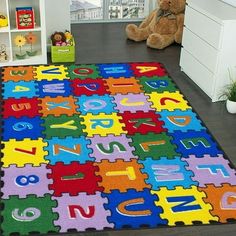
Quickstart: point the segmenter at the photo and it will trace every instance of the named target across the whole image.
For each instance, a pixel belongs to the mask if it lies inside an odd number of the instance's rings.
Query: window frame
[[[75,24],[92,23],[107,23],[124,22],[140,22],[145,18],[124,18],[110,19],[109,16],[109,1],[107,0],[103,0],[102,15],[103,17],[100,19],[94,19],[82,20],[71,20],[71,24]],[[144,13],[145,11],[145,5],[148,5],[150,0],[144,0]]]

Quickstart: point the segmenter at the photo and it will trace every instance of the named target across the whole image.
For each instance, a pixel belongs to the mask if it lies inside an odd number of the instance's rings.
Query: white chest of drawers
[[[229,68],[236,66],[236,8],[219,0],[187,0],[185,15],[185,22],[180,60],[180,64],[181,70],[187,74],[211,99],[214,102],[219,100],[219,97],[225,85],[230,82],[228,71]]]

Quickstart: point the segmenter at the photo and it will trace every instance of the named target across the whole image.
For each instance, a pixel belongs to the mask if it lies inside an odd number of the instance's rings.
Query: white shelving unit
[[[230,79],[228,71],[229,68],[235,67],[236,63],[236,45],[235,41],[236,37],[236,8],[222,1],[216,0],[187,0],[182,44],[183,46],[181,51],[180,64],[182,70],[211,98],[212,102],[218,101],[220,96],[221,95],[225,85],[230,84]]]
[[[47,64],[46,36],[45,11],[45,0],[0,0],[0,14],[5,15],[8,19],[8,26],[4,27],[0,27],[0,48],[1,50],[1,45],[6,48],[7,60],[3,60],[1,56],[0,67],[6,66],[27,65],[43,64]],[[35,17],[35,27],[32,29],[18,29],[16,22],[16,7],[32,7],[34,11]],[[14,43],[16,36],[22,35],[23,37],[27,36],[30,32],[37,37],[37,41],[32,45],[33,51],[37,53],[32,56],[27,55],[21,59],[16,55],[24,55],[27,51],[31,51],[31,44],[27,43],[20,47],[19,47]]]

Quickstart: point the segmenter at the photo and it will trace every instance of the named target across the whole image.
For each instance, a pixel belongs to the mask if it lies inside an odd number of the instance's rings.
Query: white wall
[[[50,44],[50,38],[52,34],[56,31],[60,31],[64,32],[66,30],[71,30],[70,13],[70,0],[45,0],[45,5],[46,11],[45,9],[46,21],[46,29],[47,41],[48,47]]]
[[[236,0],[221,0],[223,1],[235,7],[236,7]]]

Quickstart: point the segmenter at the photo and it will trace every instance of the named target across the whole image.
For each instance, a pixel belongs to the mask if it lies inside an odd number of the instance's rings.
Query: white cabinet
[[[224,86],[230,82],[228,71],[229,68],[236,66],[236,8],[219,0],[187,0],[185,15],[185,22],[180,60],[180,68],[211,98],[213,102],[218,101],[224,87]]]
[[[45,15],[45,0],[0,0],[0,14],[4,15],[8,20],[8,25],[4,27],[0,27],[0,66],[19,65],[47,64],[46,38]],[[16,9],[20,9],[22,15],[22,11],[26,11],[32,9],[34,13],[33,21],[34,21],[32,28],[27,28],[27,26],[23,29],[19,29],[17,22]],[[29,15],[23,15],[26,16],[26,21],[30,19]],[[3,55],[3,54],[5,54],[5,60]]]

